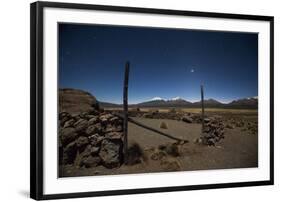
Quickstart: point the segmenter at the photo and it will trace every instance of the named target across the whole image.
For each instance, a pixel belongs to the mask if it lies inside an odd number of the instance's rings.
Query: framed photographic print
[[[263,16],[125,7],[50,2],[36,2],[31,4],[31,197],[38,200],[109,195],[160,192],[265,185],[273,185],[273,43],[273,16]]]

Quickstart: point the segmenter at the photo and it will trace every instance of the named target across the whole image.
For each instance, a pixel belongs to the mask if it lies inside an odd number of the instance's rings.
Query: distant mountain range
[[[169,100],[166,100],[159,97],[156,97],[148,101],[143,102],[136,104],[132,104],[128,106],[131,107],[149,107],[153,108],[153,107],[157,108],[172,107],[176,108],[179,107],[201,107],[201,101],[195,102],[191,102],[183,99],[179,97],[173,98]],[[229,108],[250,109],[257,109],[258,107],[258,97],[253,97],[249,98],[246,98],[235,100],[229,103],[225,104],[218,101],[214,99],[210,99],[204,100],[204,106],[208,108]],[[122,107],[122,104],[117,104],[105,102],[100,102],[100,106],[106,108],[111,108]]]

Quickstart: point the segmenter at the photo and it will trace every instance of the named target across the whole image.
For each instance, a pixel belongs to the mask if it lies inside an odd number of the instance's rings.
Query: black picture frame
[[[188,11],[178,10],[155,9],[145,8],[110,6],[82,4],[49,2],[36,2],[31,4],[30,11],[30,45],[31,49],[30,56],[31,65],[30,76],[31,80],[30,81],[31,87],[30,91],[31,95],[30,100],[30,115],[31,119],[30,126],[30,197],[37,200],[56,199],[86,197],[129,194],[149,193],[193,190],[238,187],[269,185],[274,185],[274,85],[274,21],[274,17],[270,16],[246,15],[222,13]],[[43,111],[43,43],[43,17],[44,19],[43,10],[45,7],[90,10],[95,10],[116,11],[138,13],[158,14],[184,16],[193,16],[230,19],[250,20],[261,21],[268,21],[270,25],[270,109],[270,180],[262,181],[256,181],[233,183],[198,185],[185,186],[145,188],[139,189],[103,191],[89,192],[58,194],[45,195],[43,192]]]

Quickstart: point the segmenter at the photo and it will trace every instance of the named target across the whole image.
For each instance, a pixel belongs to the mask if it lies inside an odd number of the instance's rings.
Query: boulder
[[[90,153],[92,153],[90,154],[94,156],[97,155],[99,152],[100,148],[95,146],[92,146],[91,149]]]
[[[83,147],[85,148],[83,150],[82,148],[79,152],[80,158],[83,158],[91,155],[91,151],[92,147],[91,145],[87,145]]]
[[[191,117],[187,116],[183,116],[182,118],[182,122],[183,121],[187,123],[192,123],[193,121],[193,119]]]
[[[63,164],[72,164],[74,161],[76,157],[77,153],[77,148],[75,140],[74,142],[69,143],[63,150]]]
[[[62,111],[64,112],[60,112],[59,115],[59,121],[61,126],[64,126],[65,122],[69,120],[70,118],[71,120],[71,115],[69,113]]]
[[[106,133],[105,136],[105,138],[113,140],[121,140],[123,136],[123,133],[121,132],[109,132],[111,133]]]
[[[94,125],[91,125],[87,128],[85,132],[86,132],[87,135],[95,134],[96,133],[100,133],[101,131],[101,126],[98,124]]]
[[[113,117],[113,115],[109,113],[105,114],[104,114],[99,117],[99,118],[101,122],[101,124],[105,125],[109,123],[111,118]]]
[[[107,124],[105,131],[105,133],[114,132],[119,132],[123,131],[123,126],[121,125],[115,125]]]
[[[94,134],[90,136],[89,135],[89,140],[91,145],[94,146],[99,146],[103,140],[104,138],[105,137],[98,134]]]
[[[87,156],[87,157],[82,159],[80,165],[81,166],[85,166],[87,168],[95,167],[99,165],[100,165],[101,161],[101,158],[98,156]]]
[[[85,131],[88,126],[88,121],[84,119],[79,119],[78,121],[74,123],[74,125],[76,132],[81,133]]]
[[[119,118],[115,116],[115,117],[110,118],[109,121],[112,123],[118,124],[116,123],[120,122],[120,119]]]
[[[147,118],[153,118],[153,114],[149,112],[142,115],[144,116],[142,117]]]
[[[65,146],[76,139],[78,135],[76,132],[76,130],[72,127],[66,127],[68,128],[64,128],[60,130],[60,140],[62,144],[62,146]]]
[[[76,138],[76,144],[78,148],[81,148],[86,146],[89,142],[88,138],[84,136],[80,136],[77,140]]]
[[[121,141],[114,140],[104,139],[101,144],[99,155],[102,161],[102,165],[106,167],[107,168],[113,168],[118,167],[122,164],[123,158],[122,152],[123,146]]]
[[[207,123],[208,123],[212,120],[209,118],[204,118],[204,122]]]
[[[90,120],[89,118],[88,125],[91,126],[89,125],[93,125],[97,123],[98,123],[99,120],[97,116],[92,117]]]
[[[72,118],[70,119],[64,123],[64,127],[63,125],[64,128],[69,127],[73,127],[73,124],[76,122],[75,119]]]

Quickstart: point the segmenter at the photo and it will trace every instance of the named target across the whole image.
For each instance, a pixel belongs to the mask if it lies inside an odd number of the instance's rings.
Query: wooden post
[[[201,100],[202,114],[202,136],[204,133],[204,92],[203,85],[201,85]]]
[[[124,85],[123,92],[123,114],[124,112],[123,126],[124,140],[123,147],[124,161],[126,162],[127,157],[128,141],[128,90],[129,72],[129,62],[126,62],[125,69]]]

